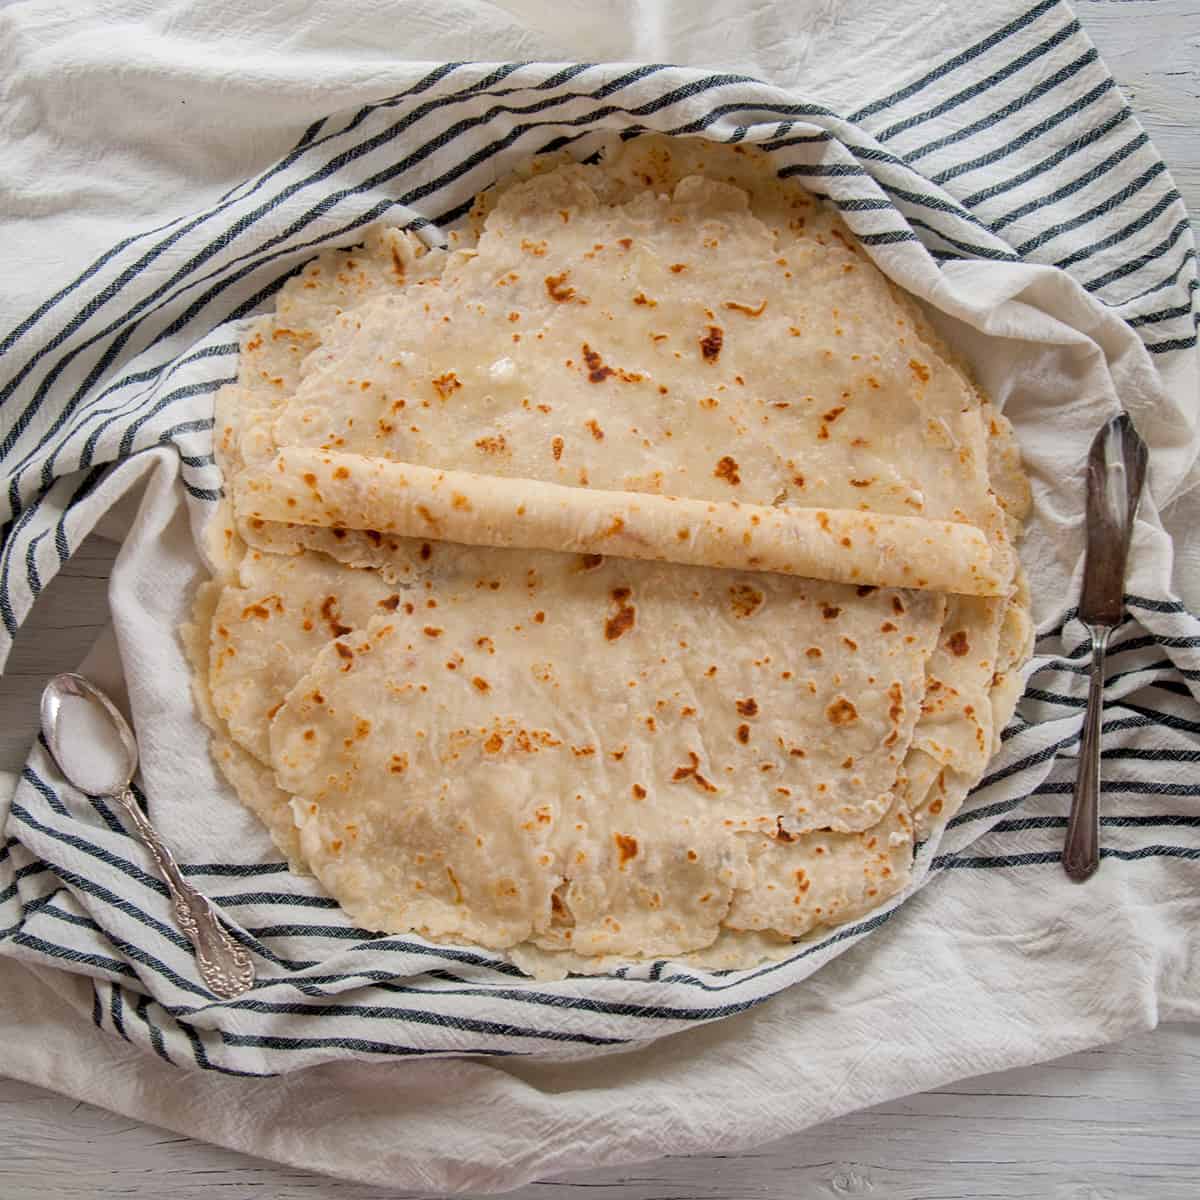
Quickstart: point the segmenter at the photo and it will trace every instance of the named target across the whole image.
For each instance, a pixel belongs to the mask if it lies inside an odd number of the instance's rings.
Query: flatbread
[[[366,530],[482,546],[603,554],[687,565],[769,571],[827,581],[916,588],[972,595],[997,595],[1010,581],[991,569],[992,550],[983,532],[967,524],[846,509],[780,507],[558,485],[539,481],[432,468],[343,453],[289,447],[258,471],[243,471],[237,482],[235,507],[243,516],[334,529]]]
[[[781,953],[794,937],[856,917],[902,891],[910,879],[914,839],[929,836],[951,815],[991,755],[999,728],[1012,712],[1031,636],[1027,592],[1013,546],[1029,501],[1012,432],[957,364],[918,309],[877,271],[835,214],[741,148],[649,137],[609,148],[603,164],[541,163],[481,201],[451,252],[429,252],[399,230],[375,230],[352,252],[328,252],[283,288],[275,312],[247,333],[238,384],[219,397],[217,457],[238,504],[209,540],[218,589],[205,595],[191,636],[205,720],[229,780],[298,864],[308,867],[359,924],[504,949],[539,976],[607,969],[631,958],[688,955],[698,965],[736,967]],[[889,520],[965,541],[903,540],[913,578],[878,573],[899,554],[831,566]],[[826,515],[835,545],[799,556],[782,532]],[[517,508],[535,509],[541,532],[534,539],[515,532]],[[398,493],[399,476],[419,480],[420,501]],[[834,580],[767,572],[788,565]]]
[[[396,871],[413,831],[385,818],[396,811],[484,812],[505,828],[527,824],[533,799],[547,811],[546,875],[575,917],[575,946],[586,935],[595,952],[663,945],[667,954],[707,943],[671,941],[665,923],[679,922],[686,892],[696,904],[719,874],[731,874],[704,930],[710,942],[731,900],[743,833],[761,831],[774,838],[813,829],[858,831],[875,825],[892,803],[891,786],[916,722],[924,683],[924,663],[936,639],[945,603],[941,595],[881,589],[861,598],[854,588],[765,575],[741,576],[655,564],[436,546],[432,561],[445,563],[414,592],[425,600],[408,613],[404,607],[325,648],[270,723],[271,754],[281,786],[318,805],[305,819],[306,858],[356,919],[388,912],[386,927],[406,927],[413,898],[404,884],[430,881]],[[887,644],[858,663],[846,645],[854,640]],[[342,829],[346,821],[375,830],[371,839],[348,840]],[[467,934],[426,914],[423,932]],[[466,891],[481,877],[448,860]],[[664,865],[686,863],[688,850],[698,857],[680,876]],[[645,898],[658,892],[661,906],[646,910]],[[605,924],[610,916],[622,926],[622,939]]]

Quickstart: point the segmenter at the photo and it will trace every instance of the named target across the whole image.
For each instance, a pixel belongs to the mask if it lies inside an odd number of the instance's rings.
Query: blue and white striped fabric
[[[940,840],[918,850],[918,887],[951,872],[971,871],[983,906],[994,878],[1056,873],[1086,690],[1087,635],[1069,607],[1079,558],[1080,464],[1092,430],[1123,401],[1154,448],[1155,475],[1124,621],[1111,646],[1105,718],[1104,902],[1197,889],[1200,852],[1200,623],[1170,591],[1170,548],[1156,513],[1183,485],[1195,451],[1197,262],[1186,211],[1165,167],[1066,6],[1044,0],[952,54],[901,75],[864,80],[857,107],[771,86],[745,76],[657,65],[402,64],[394,94],[317,119],[278,160],[230,190],[79,260],[71,280],[18,312],[5,301],[0,349],[0,519],[0,665],[38,594],[117,500],[147,486],[134,538],[143,574],[114,591],[114,613],[145,756],[145,802],[256,960],[260,980],[247,998],[218,1004],[203,989],[150,861],[109,804],[73,792],[35,745],[11,803],[0,809],[0,953],[90,976],[96,1025],[178,1066],[241,1075],[277,1074],[331,1059],[439,1055],[590,1055],[649,1040],[758,1005],[888,923],[895,907],[800,946],[788,961],[743,972],[709,973],[661,962],[605,978],[533,984],[492,954],[355,930],[312,882],[294,877],[255,840],[188,839],[198,817],[178,812],[180,790],[203,751],[203,734],[190,722],[170,626],[184,614],[194,553],[178,549],[177,504],[200,529],[222,487],[212,456],[212,394],[235,376],[239,320],[267,305],[282,282],[322,246],[353,244],[374,221],[445,227],[463,215],[475,194],[527,156],[562,148],[586,157],[605,133],[653,130],[764,146],[782,174],[829,198],[888,273],[943,313],[991,391],[1013,415],[1034,476],[1039,508],[1028,551],[1041,631],[1025,697],[988,775]],[[174,675],[139,664],[136,645],[156,638]],[[177,761],[154,735],[159,719],[190,749]],[[213,783],[212,812],[233,812]]]

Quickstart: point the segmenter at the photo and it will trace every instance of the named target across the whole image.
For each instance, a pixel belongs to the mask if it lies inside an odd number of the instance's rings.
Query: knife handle
[[[1092,657],[1087,704],[1079,753],[1076,784],[1062,858],[1063,867],[1069,877],[1078,882],[1086,881],[1099,866],[1099,814],[1101,731],[1103,715],[1103,692],[1106,650],[1111,626],[1089,626],[1092,643]]]

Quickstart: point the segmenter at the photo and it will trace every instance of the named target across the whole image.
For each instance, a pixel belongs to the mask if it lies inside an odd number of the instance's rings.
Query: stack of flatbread
[[[228,500],[210,530],[212,571],[186,633],[202,710],[222,772],[298,871],[310,871],[360,926],[500,949],[535,975],[605,970],[621,960],[682,955],[715,966],[747,965],[882,904],[909,882],[914,845],[950,816],[982,773],[1015,703],[1031,637],[1026,590],[1014,546],[1029,500],[1011,430],[940,343],[919,310],[877,270],[835,213],[744,148],[646,136],[611,148],[598,166],[548,160],[486,193],[445,251],[392,228],[375,229],[362,248],[323,254],[292,279],[244,338],[238,383],[218,395],[216,442]]]

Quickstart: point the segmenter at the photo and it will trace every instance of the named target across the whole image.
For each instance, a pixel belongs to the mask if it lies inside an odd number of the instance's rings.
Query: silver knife
[[[1099,811],[1101,735],[1105,657],[1110,632],[1121,621],[1128,551],[1147,466],[1148,451],[1127,413],[1110,420],[1096,435],[1090,449],[1087,467],[1086,559],[1078,614],[1089,630],[1092,646],[1090,680],[1073,802],[1061,861],[1068,876],[1080,883],[1092,876],[1099,864]]]

